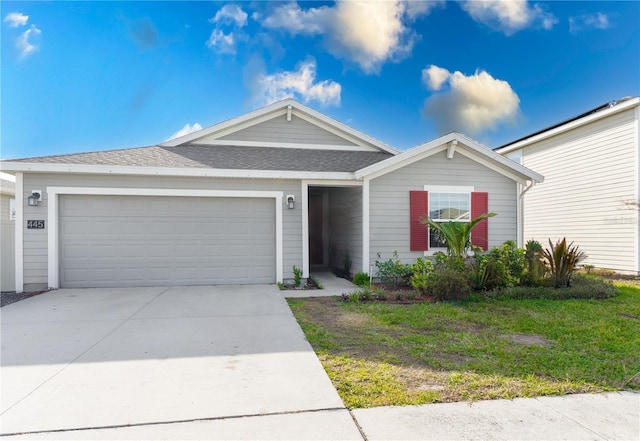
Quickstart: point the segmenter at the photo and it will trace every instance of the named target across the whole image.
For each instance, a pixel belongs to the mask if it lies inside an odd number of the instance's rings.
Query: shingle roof
[[[126,166],[184,168],[200,168],[258,170],[278,170],[332,172],[352,172],[386,159],[394,155],[382,152],[327,150],[230,146],[186,144],[174,147],[156,146],[117,150],[28,158],[9,160],[14,162],[72,164]]]
[[[4,179],[0,179],[0,192],[6,194],[15,194],[15,183]]]

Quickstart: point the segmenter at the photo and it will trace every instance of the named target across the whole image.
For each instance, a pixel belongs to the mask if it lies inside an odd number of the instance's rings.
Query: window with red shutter
[[[428,230],[426,226],[420,223],[420,220],[423,216],[428,215],[428,191],[410,191],[410,251],[424,251],[428,250]]]
[[[471,192],[471,215],[473,219],[483,214],[488,213],[488,192]],[[471,236],[472,245],[477,246],[486,251],[488,248],[488,219],[484,219],[476,225],[472,231],[472,238]]]
[[[410,251],[426,251],[430,247],[439,249],[446,248],[446,243],[434,232],[426,228],[420,221],[426,215],[436,222],[467,222],[479,216],[488,212],[488,192],[472,192],[472,187],[442,186],[424,186],[430,191],[410,191]],[[472,231],[472,244],[486,250],[488,249],[488,218],[478,223]]]

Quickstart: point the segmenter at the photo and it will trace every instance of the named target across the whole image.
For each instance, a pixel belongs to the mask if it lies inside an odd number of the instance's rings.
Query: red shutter
[[[471,218],[473,219],[483,214],[488,213],[488,192],[471,192]],[[488,248],[488,219],[485,219],[478,223],[472,231],[472,237],[471,239],[472,245],[480,247],[486,251]]]
[[[420,223],[420,219],[427,215],[428,215],[428,191],[410,191],[410,251],[423,251],[428,250],[428,227]]]

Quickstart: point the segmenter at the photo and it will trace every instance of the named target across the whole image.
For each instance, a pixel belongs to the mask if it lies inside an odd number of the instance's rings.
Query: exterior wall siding
[[[370,183],[370,263],[374,263],[379,252],[383,260],[388,260],[396,250],[404,263],[413,263],[416,258],[424,256],[423,251],[410,251],[410,190],[424,190],[424,185],[473,186],[475,191],[489,193],[489,211],[497,213],[496,217],[489,219],[489,247],[498,246],[508,240],[516,240],[517,230],[517,186],[516,182],[458,153],[451,159],[446,159],[446,150],[379,177],[372,179]]]
[[[356,145],[351,142],[293,115],[291,121],[286,121],[286,115],[282,115],[265,122],[243,129],[218,139],[223,140],[254,141],[268,142],[301,143],[333,145]],[[197,142],[202,143],[206,143],[206,138]]]
[[[23,227],[24,235],[24,291],[47,288],[48,244],[47,239],[48,221],[44,230],[26,230],[26,220],[47,220],[48,196],[45,189],[49,186],[90,187],[138,188],[187,189],[218,190],[281,191],[285,194],[294,194],[297,200],[301,200],[301,182],[296,180],[240,179],[175,177],[119,176],[104,175],[92,176],[78,174],[70,175],[25,173],[23,201],[24,211]],[[302,225],[301,209],[290,210],[285,207],[277,207],[283,210],[283,260],[284,278],[293,278],[292,269],[293,265],[300,267],[302,263]],[[43,190],[43,201],[36,207],[26,206],[26,199],[32,190]]]
[[[534,187],[524,196],[523,225],[524,240],[535,239],[548,247],[548,239],[555,241],[564,237],[578,245],[588,256],[585,263],[599,267],[628,272],[638,272],[638,208],[628,204],[637,200],[638,148],[638,123],[635,109],[630,109],[547,139],[522,149],[522,164],[544,175],[545,182]]]
[[[10,220],[10,201],[14,196],[6,194],[0,194],[0,286],[0,291],[15,291],[15,221]]]
[[[361,271],[362,265],[362,187],[346,187],[344,188],[331,188],[329,192],[329,205],[330,209],[329,218],[329,222],[331,231],[330,238],[330,264],[332,267],[343,268],[345,252],[348,251],[352,262],[352,272],[355,273]]]

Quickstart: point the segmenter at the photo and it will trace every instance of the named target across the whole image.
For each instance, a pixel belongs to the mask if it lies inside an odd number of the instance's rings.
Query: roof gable
[[[181,137],[164,142],[161,146],[173,147],[185,144],[218,145],[233,145],[249,147],[273,147],[282,148],[339,150],[384,152],[394,154],[399,153],[395,149],[369,136],[297,102],[291,98],[264,107],[243,115]]]
[[[453,158],[455,154],[461,154],[514,180],[521,183],[526,183],[527,181],[540,182],[544,180],[543,176],[523,166],[512,161],[469,138],[464,135],[454,132],[408,150],[390,158],[359,170],[355,172],[356,178],[373,178],[378,177],[435,154],[446,150],[448,158]]]

